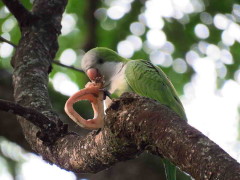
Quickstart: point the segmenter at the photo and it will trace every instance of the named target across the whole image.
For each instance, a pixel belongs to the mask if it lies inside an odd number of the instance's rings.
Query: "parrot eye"
[[[98,61],[99,64],[103,64],[104,62],[102,58],[99,58]]]

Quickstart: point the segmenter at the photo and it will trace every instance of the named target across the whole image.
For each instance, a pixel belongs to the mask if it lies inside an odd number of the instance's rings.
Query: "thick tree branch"
[[[46,151],[42,154],[45,159],[59,165],[63,168],[76,172],[85,173],[98,172],[113,165],[117,162],[134,158],[144,151],[148,151],[156,155],[163,156],[169,159],[177,165],[183,170],[187,172],[197,179],[220,179],[236,180],[240,178],[240,165],[217,145],[210,140],[201,133],[189,125],[176,114],[166,107],[152,100],[129,93],[125,93],[119,100],[115,100],[111,106],[107,111],[107,115],[105,119],[105,126],[100,133],[92,132],[87,137],[83,138],[73,134],[67,134],[59,138],[51,148],[51,152]],[[51,158],[49,156],[50,152]]]
[[[16,103],[22,106],[37,110],[45,115],[49,119],[58,125],[62,123],[56,113],[52,112],[52,108],[47,90],[48,82],[48,73],[51,66],[51,62],[58,48],[57,37],[61,27],[61,17],[67,2],[66,0],[55,0],[51,1],[45,0],[35,0],[34,2],[33,15],[39,17],[39,20],[32,24],[33,27],[27,27],[22,29],[22,37],[12,59],[12,64],[14,68],[13,78],[14,96]],[[43,154],[49,152],[48,146],[42,146],[42,142],[36,137],[37,132],[39,132],[39,128],[30,123],[23,118],[18,117],[19,121],[22,127],[27,140],[33,149]]]
[[[68,149],[68,152],[61,154],[61,158],[68,156],[63,164],[59,161],[62,167],[68,164],[70,169],[79,172],[97,172],[114,164],[120,161],[130,159],[135,157],[140,153],[146,150],[156,155],[160,155],[169,159],[183,170],[190,174],[196,179],[201,179],[236,180],[240,179],[240,165],[217,145],[200,132],[189,125],[175,113],[166,107],[150,99],[131,94],[125,94],[120,100],[116,100],[108,110],[105,120],[105,126],[99,134],[91,133],[84,139],[78,139],[78,149]],[[67,142],[63,139],[61,142],[66,146],[70,147],[71,142]],[[58,150],[61,149],[60,144],[58,144]],[[72,136],[71,140],[77,137]],[[75,153],[75,156],[70,155]],[[66,162],[67,159],[71,161]]]
[[[19,23],[20,24],[26,23],[27,20],[32,16],[30,12],[18,1],[20,0],[2,0],[5,5],[6,5],[9,10],[15,17]]]
[[[128,138],[130,142],[134,142],[136,147],[137,147],[141,150],[149,149],[149,152],[157,155],[161,155],[165,157],[196,179],[223,179],[221,180],[230,179],[240,179],[240,165],[216,144],[210,140],[200,132],[189,125],[168,108],[159,104],[155,101],[137,97],[137,95],[128,95],[113,103],[107,113],[106,125],[111,126],[112,133],[121,137],[124,131],[124,138]]]

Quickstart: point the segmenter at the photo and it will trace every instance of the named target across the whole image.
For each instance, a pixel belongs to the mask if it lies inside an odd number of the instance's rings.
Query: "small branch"
[[[46,129],[46,125],[49,126],[53,126],[56,124],[51,121],[44,115],[36,110],[29,108],[24,107],[19,105],[16,103],[5,100],[0,99],[0,110],[4,111],[17,115],[21,116],[25,118],[32,123],[38,127],[42,129]]]
[[[20,24],[22,24],[28,20],[32,17],[32,14],[18,1],[20,0],[2,0],[5,5],[6,5],[9,10],[15,17],[19,23]]]
[[[0,36],[0,41],[3,42],[7,43],[11,45],[15,48],[18,46],[13,43]]]
[[[52,62],[57,65],[67,68],[80,72],[84,72],[82,69],[76,68],[73,66],[71,66],[65,65],[61,63],[56,60],[53,60]]]
[[[21,106],[19,104],[4,100],[0,99],[0,110],[8,112],[13,114],[18,115],[24,118],[42,130],[38,131],[36,135],[37,135],[38,138],[42,140],[45,145],[52,145],[59,138],[66,134],[67,134],[68,130],[67,125],[65,125],[60,121],[56,122],[58,123],[56,124],[43,114],[37,110]]]
[[[65,65],[56,60],[53,60],[52,63],[53,63],[60,66],[74,70],[80,72],[84,72],[82,69],[76,68],[73,66],[71,66]],[[15,48],[17,48],[17,45],[9,41],[2,37],[0,37],[0,41],[3,42],[5,42],[11,45]]]

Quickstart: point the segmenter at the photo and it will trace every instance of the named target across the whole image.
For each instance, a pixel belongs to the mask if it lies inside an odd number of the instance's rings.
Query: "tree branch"
[[[196,179],[208,179],[235,180],[240,179],[240,164],[230,156],[216,144],[197,130],[189,125],[174,112],[168,108],[155,101],[132,94],[126,94],[119,100],[114,102],[107,112],[106,126],[111,130],[111,132],[117,136],[124,138],[129,143],[134,142],[136,147],[141,150],[147,150],[156,155],[161,155],[175,164],[182,170],[186,172]],[[122,138],[120,142],[126,143]]]
[[[11,45],[15,48],[18,46],[13,43],[7,40],[0,36],[0,41],[3,42],[7,43]]]
[[[48,118],[38,111],[34,109],[28,108],[23,107],[15,103],[8,101],[0,99],[0,110],[1,110],[21,116],[25,118],[35,125],[42,129],[46,129],[46,126],[52,126],[55,124],[48,119]]]
[[[43,114],[38,111],[34,109],[23,107],[15,103],[8,101],[0,99],[0,110],[1,110],[18,115],[24,118],[42,130],[38,132],[37,136],[45,143],[49,143],[47,144],[49,145],[53,143],[60,137],[67,133],[67,126],[62,123],[60,122],[62,121],[58,121],[58,124],[56,124]]]
[[[92,132],[88,134],[85,139],[73,134],[66,134],[56,140],[55,144],[51,146],[51,158],[49,156],[50,152],[44,151],[43,158],[64,168],[75,172],[86,173],[95,173],[107,168],[120,161],[133,159],[146,150],[153,154],[164,157],[169,159],[181,169],[192,175],[196,179],[220,179],[236,180],[240,178],[240,165],[217,145],[210,140],[200,132],[189,125],[175,113],[173,111],[153,100],[130,93],[126,93],[119,99],[114,101],[107,111],[105,122],[105,126],[100,133]]]
[[[12,59],[12,64],[14,68],[13,76],[14,96],[16,103],[24,107],[29,107],[43,113],[44,111],[44,115],[58,126],[59,124],[61,130],[61,122],[58,116],[53,112],[49,97],[47,90],[48,82],[48,73],[52,60],[55,55],[58,48],[57,39],[61,26],[61,17],[67,2],[66,0],[51,1],[45,0],[34,0],[34,8],[32,11],[33,15],[38,17],[40,19],[31,25],[22,29],[22,37]],[[32,148],[38,153],[43,154],[47,153],[47,157],[51,156],[52,154],[48,147],[43,145],[41,140],[36,136],[40,129],[21,117],[17,117],[23,129],[26,139]],[[44,139],[44,133],[38,136]],[[47,15],[43,13],[47,11]],[[55,141],[55,138],[51,139]]]
[[[61,63],[57,60],[53,60],[52,63],[53,63],[60,66],[70,69],[80,72],[84,72],[82,69],[76,68],[73,66],[69,66]],[[13,43],[0,36],[0,40],[1,42],[5,42],[11,45],[15,48],[18,48],[16,47],[18,46]]]
[[[107,115],[105,119],[105,126],[99,134],[91,133],[84,139],[79,139],[78,149],[70,149],[60,157],[66,157],[69,161],[64,163],[69,165],[70,169],[82,173],[97,172],[108,167],[117,162],[134,158],[139,154],[146,150],[156,155],[165,157],[169,159],[181,169],[188,173],[196,179],[236,180],[240,179],[240,165],[217,145],[200,132],[189,125],[175,113],[171,110],[155,101],[150,99],[127,93],[118,100],[115,100],[111,106],[107,111]],[[64,141],[64,147],[71,145]],[[72,140],[77,137],[72,136]],[[62,167],[63,163],[59,161]],[[58,150],[61,149],[58,145]],[[72,141],[68,143],[74,143]]]
[[[20,0],[2,0],[5,5],[6,5],[9,10],[15,17],[19,23],[19,24],[23,24],[24,23],[32,16],[30,12],[18,1]]]
[[[57,65],[70,69],[80,72],[85,72],[81,69],[77,68],[73,66],[69,66],[61,63],[56,60],[53,60],[52,62]]]

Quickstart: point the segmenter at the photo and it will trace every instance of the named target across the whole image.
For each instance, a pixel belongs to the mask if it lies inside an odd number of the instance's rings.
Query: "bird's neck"
[[[104,73],[103,72],[104,78],[107,81],[105,82],[107,86],[111,84],[114,79],[122,73],[123,73],[124,65],[124,63],[120,62],[109,62],[104,65],[102,69]]]
[[[126,67],[123,63],[122,66],[120,68],[116,69],[116,74],[114,74],[110,80],[110,82],[108,90],[110,93],[116,97],[118,97],[124,92],[128,91],[128,84],[125,78],[125,69]]]
[[[129,88],[125,78],[125,68],[126,68],[125,64],[121,63],[115,67],[115,72],[110,79],[106,88],[109,92],[110,93],[112,98],[118,98],[124,92],[128,91],[128,87]],[[105,102],[105,106],[107,107],[111,104],[112,100],[111,99],[107,97]]]

